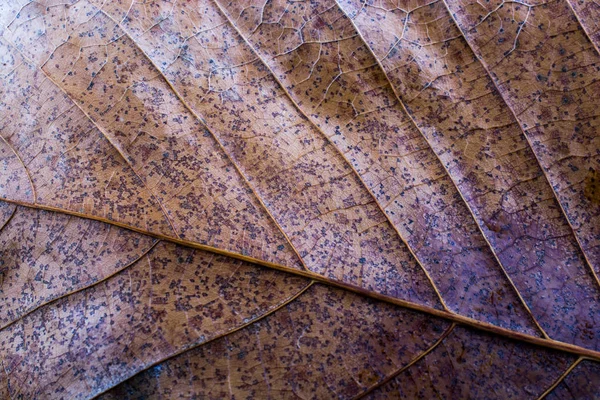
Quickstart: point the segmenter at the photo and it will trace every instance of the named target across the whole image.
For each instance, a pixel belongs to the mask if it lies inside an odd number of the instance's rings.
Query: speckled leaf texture
[[[600,399],[600,2],[589,0],[0,0],[0,399],[24,399]]]

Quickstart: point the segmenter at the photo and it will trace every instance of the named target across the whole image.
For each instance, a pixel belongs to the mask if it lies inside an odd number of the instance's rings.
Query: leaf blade
[[[0,196],[27,208],[1,203],[0,257],[0,293],[13,299],[0,337],[5,396],[100,392],[153,366],[204,353],[205,337],[187,327],[211,313],[205,333],[229,349],[215,354],[220,395],[254,392],[349,397],[411,394],[463,397],[564,396],[571,381],[581,386],[581,395],[594,395],[586,380],[593,379],[597,352],[598,281],[594,269],[594,224],[583,224],[598,211],[591,205],[598,184],[593,167],[581,182],[561,187],[593,161],[595,122],[590,94],[596,86],[592,24],[579,16],[581,5],[562,0],[530,5],[512,3],[485,5],[463,0],[449,2],[460,11],[449,15],[445,1],[388,4],[384,1],[254,2],[100,2],[96,1],[0,3],[0,136]],[[551,46],[574,39],[568,63],[585,72],[580,85],[562,82],[573,100],[560,111],[577,113],[549,134],[548,125],[523,128],[531,113],[524,85],[499,80],[495,72],[523,68],[515,81],[525,82],[559,51]],[[511,34],[513,47],[491,66],[488,40],[497,21],[508,26],[522,18]],[[280,301],[273,299],[273,283],[255,285],[262,274],[308,285]],[[110,233],[159,247],[135,246],[124,253],[104,251]],[[253,365],[240,366],[228,355],[232,344],[254,346]],[[538,137],[570,138],[569,149],[582,148],[585,155],[562,159],[554,143]],[[203,261],[190,267],[193,291],[181,287],[188,259],[172,255],[201,253]],[[139,293],[124,286],[126,278],[142,270],[140,256],[150,263]],[[184,303],[203,295],[227,304],[225,328],[219,328],[224,308],[200,302],[192,311]],[[151,300],[137,304],[143,320],[132,321],[124,298],[141,295]],[[295,314],[273,334],[253,343],[284,311]],[[395,363],[396,342],[420,348]],[[541,105],[559,111],[551,89],[538,99]],[[494,7],[476,28],[463,30],[486,7]],[[319,360],[321,368],[299,368],[295,360]],[[240,300],[252,320],[238,324]],[[134,337],[134,351],[111,336]],[[529,45],[550,46],[541,54],[523,52]],[[288,374],[271,379],[273,361]],[[554,14],[556,18],[532,31],[534,22]],[[326,339],[305,338],[313,325]],[[287,339],[294,355],[290,360],[280,347]],[[116,328],[105,324],[108,317],[127,322]],[[266,301],[249,300],[241,293],[252,291]],[[441,370],[454,370],[459,380],[450,380]],[[567,127],[582,126],[584,131],[570,136]],[[195,384],[186,388],[188,396],[203,390]],[[491,367],[501,371],[502,380],[488,374]],[[162,389],[129,384],[135,391]],[[551,35],[558,21],[565,21],[558,35]],[[89,368],[93,381],[78,375]],[[69,323],[77,332],[68,343]],[[143,344],[145,332],[159,331]],[[484,124],[474,135],[469,124]],[[196,278],[211,286],[200,291]],[[550,334],[540,338],[539,324]],[[304,378],[316,375],[322,384]]]

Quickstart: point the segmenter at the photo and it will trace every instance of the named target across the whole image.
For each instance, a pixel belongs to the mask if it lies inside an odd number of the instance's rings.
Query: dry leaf
[[[193,1],[0,0],[0,298],[1,398],[356,398],[600,398],[600,116],[600,6],[591,0],[507,1],[445,0]]]

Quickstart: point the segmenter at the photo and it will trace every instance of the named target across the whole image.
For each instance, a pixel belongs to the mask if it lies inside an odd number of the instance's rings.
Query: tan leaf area
[[[0,323],[4,326],[14,322],[29,311],[40,305],[73,291],[92,285],[138,261],[157,243],[153,238],[91,220],[80,219],[63,214],[35,210],[2,202],[3,209],[8,209],[6,214],[10,216],[0,233],[1,250],[0,251],[2,288],[0,306]]]
[[[596,0],[189,0],[0,0],[0,363],[0,397],[13,399],[312,398],[403,398],[592,399],[600,397],[600,7]]]
[[[83,398],[91,396],[174,354],[236,330],[273,311],[303,291],[309,284],[309,280],[251,265],[245,262],[168,243],[160,243],[128,268],[114,273],[95,285],[79,291],[71,287],[55,290],[62,298],[33,311],[0,332],[0,350],[5,373],[0,380],[0,392],[4,398],[22,397],[27,398]],[[78,254],[88,255],[87,250]]]

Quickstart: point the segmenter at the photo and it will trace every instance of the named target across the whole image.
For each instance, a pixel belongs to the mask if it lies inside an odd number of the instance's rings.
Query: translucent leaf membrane
[[[347,8],[350,15],[373,8],[374,14],[364,18],[367,29],[376,29],[372,41],[364,37],[334,1],[294,2],[283,0],[268,3],[264,8],[249,2],[220,2],[231,20],[275,72],[293,98],[333,137],[342,130],[355,138],[353,142],[335,142],[344,151],[361,142],[363,136],[355,137],[355,108],[368,119],[395,121],[399,130],[403,121],[429,150],[433,159],[437,156],[445,168],[460,191],[504,269],[540,326],[549,337],[594,348],[599,346],[600,334],[588,330],[600,316],[600,285],[589,266],[540,166],[511,110],[496,90],[486,71],[472,53],[442,2],[421,2],[396,5],[352,2]],[[396,10],[387,23],[374,17],[386,13],[388,9]],[[380,62],[391,51],[392,58],[382,70]],[[387,31],[387,38],[376,32],[382,27]],[[384,102],[372,93],[386,93]],[[377,125],[371,125],[370,132],[377,132]],[[367,158],[377,153],[364,151]],[[319,68],[319,74],[309,72],[314,68]],[[393,77],[384,74],[389,70]]]
[[[93,286],[41,307],[0,331],[0,350],[4,372],[0,380],[0,397],[5,398],[89,398],[146,368],[186,349],[231,332],[273,311],[303,291],[310,284],[307,280],[266,269],[237,260],[167,243],[159,243],[148,254],[128,268]]]
[[[62,214],[19,207],[15,211],[15,206],[7,203],[0,203],[2,214],[1,222],[6,214],[13,217],[4,224],[0,234],[0,326],[5,326],[17,320],[28,312],[45,303],[69,293],[91,285],[121,270],[139,259],[150,250],[157,241],[152,238],[96,221],[77,218]]]
[[[284,229],[312,216],[315,212],[305,213],[307,200],[327,198],[323,205],[309,205],[309,210],[323,209],[326,216],[346,226],[362,214],[355,201],[337,206],[332,204],[331,190],[311,183],[333,178],[328,172],[334,161],[344,173],[344,182],[353,181],[355,185],[347,185],[347,193],[359,193],[371,203],[370,194],[361,189],[350,164],[344,159],[327,138],[329,131],[323,130],[318,120],[307,121],[303,113],[305,106],[296,106],[263,63],[239,35],[214,4],[204,1],[175,4],[153,2],[150,15],[140,4],[127,8],[125,3],[114,2],[107,9],[125,28],[135,41],[154,62],[180,95],[222,141],[249,179],[266,189],[258,189],[264,198],[269,198],[273,187],[279,198],[285,199],[283,212],[278,211],[274,202],[267,203]],[[396,230],[401,234],[432,279],[447,306],[454,311],[499,325],[529,332],[536,332],[530,319],[487,245],[460,197],[440,166],[434,167],[436,157],[430,152],[426,161],[421,154],[428,151],[426,143],[420,143],[421,150],[414,149],[414,156],[398,157],[390,153],[377,162],[384,162],[391,157],[403,164],[403,179],[409,182],[404,199],[393,202],[381,192],[376,198]],[[358,254],[347,251],[338,256],[343,244],[338,242],[345,237],[349,241],[348,232],[336,239],[337,226],[328,224],[329,236],[316,242],[295,241],[298,231],[288,234],[310,269],[320,273],[322,261],[342,263],[349,272],[360,268],[362,274],[371,267],[363,245]],[[303,152],[301,159],[288,157],[298,148],[306,148],[308,143],[319,143],[322,149]],[[395,237],[386,221],[381,221],[377,232],[384,232],[385,237]],[[400,184],[391,171],[386,190],[397,190]],[[311,238],[305,234],[322,228],[322,223],[310,222],[301,238]],[[392,143],[402,142],[403,138],[390,131],[384,132]],[[371,249],[380,246],[371,239],[365,241]],[[376,204],[371,204],[373,215],[379,215]],[[308,245],[317,247],[308,253],[302,252]],[[361,174],[361,178],[371,182],[368,174]],[[298,134],[290,135],[290,126]],[[376,109],[371,118],[378,119]],[[348,92],[355,90],[349,84]],[[377,151],[372,145],[368,150]]]
[[[413,325],[413,316],[406,315],[401,322],[387,314],[384,304],[362,303],[352,295],[343,295],[336,290],[314,286],[308,292],[278,312],[238,332],[176,357],[152,368],[111,390],[101,399],[223,398],[353,398],[369,392],[365,398],[532,398],[543,393],[562,373],[575,358],[483,334],[467,329],[443,325]],[[368,306],[369,311],[350,323],[343,318],[350,311],[339,306],[350,302],[355,310]],[[408,323],[415,331],[405,332]],[[314,303],[318,297],[326,301]]]

